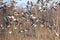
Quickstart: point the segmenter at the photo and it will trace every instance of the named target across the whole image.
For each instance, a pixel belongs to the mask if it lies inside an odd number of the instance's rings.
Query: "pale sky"
[[[17,5],[18,6],[25,8],[26,6],[26,2],[28,1],[32,1],[35,5],[37,1],[38,0],[23,0],[19,1],[20,0],[15,0],[17,3],[18,1]],[[7,2],[10,3],[10,0],[3,0],[3,2]],[[55,0],[53,1],[58,1],[59,3],[60,0]]]

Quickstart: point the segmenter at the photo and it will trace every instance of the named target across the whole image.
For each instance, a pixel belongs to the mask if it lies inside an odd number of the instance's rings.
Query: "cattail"
[[[33,3],[31,1],[31,6],[33,6]]]
[[[60,5],[60,3],[57,4]]]
[[[29,5],[29,1],[28,0],[27,5]]]

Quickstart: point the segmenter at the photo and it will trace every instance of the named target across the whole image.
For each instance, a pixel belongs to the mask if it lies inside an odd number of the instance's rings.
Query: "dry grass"
[[[17,26],[17,27],[16,31],[13,26],[15,26],[13,24],[15,23],[12,23],[10,27],[5,30],[1,31],[0,34],[0,40],[60,40],[60,37],[56,36],[56,35],[52,30],[45,28],[47,27],[42,27],[42,28],[38,26],[36,26],[36,28],[32,28],[34,27],[31,28],[30,22],[31,24],[30,20],[29,22],[24,22],[26,21],[21,18],[22,24],[23,25]],[[24,29],[26,28],[25,26],[29,26],[27,28],[29,28],[30,29],[29,32],[18,33],[18,31],[21,29],[19,28]],[[60,30],[59,32],[60,26],[60,19],[58,18],[56,20],[57,27],[57,31],[60,35]],[[34,15],[39,18],[41,18],[42,13],[40,16],[40,12],[37,12],[38,8],[37,8],[32,9],[36,12],[35,13]],[[53,11],[53,12],[58,14],[56,15],[59,17],[60,17],[59,15],[60,13],[60,11],[59,6],[57,11]],[[9,34],[9,31],[12,31],[12,34]],[[36,31],[34,33],[33,29]],[[29,19],[29,17],[26,18]],[[26,25],[23,24],[25,23]],[[38,13],[38,14],[37,15],[37,13]],[[23,20],[23,21],[22,22],[22,20]],[[27,24],[28,24],[29,25],[27,25]]]

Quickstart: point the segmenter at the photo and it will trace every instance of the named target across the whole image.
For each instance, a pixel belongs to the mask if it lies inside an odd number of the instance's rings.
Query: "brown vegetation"
[[[8,27],[5,29],[1,31],[0,32],[0,40],[60,40],[60,35],[58,36],[57,37],[56,32],[59,34],[60,34],[60,30],[59,32],[60,28],[60,17],[59,19],[60,15],[59,16],[60,12],[60,6],[57,7],[57,10],[52,10],[54,9],[50,10],[46,10],[45,12],[45,10],[42,12],[39,11],[37,6],[34,6],[34,8],[32,8],[27,12],[26,12],[22,9],[18,8],[18,12],[17,10],[13,10],[12,8],[7,8],[9,7],[6,8],[7,12],[9,15],[9,16],[13,16],[18,20],[18,24],[15,19],[15,21],[10,21],[9,25],[7,25],[11,27]],[[31,20],[32,18],[35,22],[35,18],[34,20],[33,17],[29,15],[29,11],[31,11],[32,10],[34,14],[33,15],[33,16],[38,18],[40,21],[34,23],[34,25],[30,25],[32,24]],[[0,18],[1,22],[0,20],[0,25],[3,24],[5,24],[5,21],[3,20],[5,16],[3,14],[0,8]],[[43,21],[43,24],[42,22],[43,27],[41,27],[41,23],[38,22]],[[15,15],[14,12],[17,12],[18,14],[19,15]],[[50,28],[48,28],[48,25],[52,26],[51,25],[53,26]],[[56,29],[55,29],[54,24],[56,25]],[[56,31],[55,33],[54,30]],[[22,15],[22,13],[23,13],[23,14]],[[2,15],[2,16],[1,17],[1,15]],[[8,16],[7,15],[7,17],[8,17]],[[17,25],[16,26],[16,24],[17,24]]]

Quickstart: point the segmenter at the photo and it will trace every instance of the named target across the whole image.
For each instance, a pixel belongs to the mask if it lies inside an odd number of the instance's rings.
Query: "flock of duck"
[[[46,28],[51,30],[55,32],[57,36],[60,36],[60,34],[59,34],[55,31],[57,30],[55,24],[53,23],[52,25],[49,20],[45,19],[48,18],[44,16],[47,16],[44,14],[46,14],[48,10],[52,10],[52,9],[57,10],[57,7],[60,6],[60,3],[50,1],[44,2],[40,2],[40,1],[35,5],[33,5],[32,1],[30,4],[28,0],[27,4],[27,8],[26,9],[20,8],[16,6],[15,6],[14,2],[12,2],[12,6],[6,5],[6,3],[2,3],[4,4],[0,5],[0,9],[2,9],[3,13],[3,18],[4,20],[2,21],[6,22],[4,24],[0,24],[0,30],[6,30],[8,28],[13,27],[16,31],[16,29],[20,29],[18,31],[18,33],[22,33],[27,32],[27,33],[32,32],[34,35],[36,28],[46,27]],[[49,5],[47,4],[51,3],[52,4],[51,6],[50,4],[50,9],[48,9],[47,5],[48,7]],[[9,31],[9,34],[13,33],[11,32],[13,31]],[[48,23],[46,26],[45,23]],[[41,5],[42,6],[39,5],[40,3]],[[10,11],[10,12],[9,13],[9,11]],[[48,14],[49,14],[49,13],[48,12]],[[1,22],[1,21],[0,20],[0,22]],[[12,25],[14,26],[11,26]],[[52,30],[52,28],[53,28],[53,29]]]

